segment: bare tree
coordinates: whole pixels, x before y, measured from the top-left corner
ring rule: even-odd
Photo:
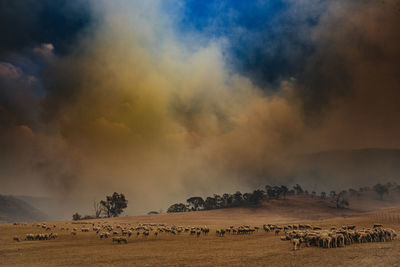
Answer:
[[[102,211],[102,207],[100,203],[95,200],[93,202],[93,207],[95,215],[95,218],[100,218],[101,213]]]

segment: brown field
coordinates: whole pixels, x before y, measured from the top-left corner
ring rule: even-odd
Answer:
[[[261,226],[266,223],[279,224],[305,222],[325,228],[353,224],[360,228],[372,227],[372,223],[379,222],[400,232],[400,207],[389,207],[390,203],[359,201],[353,209],[339,210],[328,207],[326,203],[308,198],[297,197],[293,199],[268,202],[259,208],[237,208],[176,214],[167,214],[124,217],[112,219],[91,220],[89,224],[72,224],[72,222],[47,222],[48,225],[57,225],[53,231],[59,235],[56,240],[14,242],[12,237],[17,236],[23,239],[27,233],[45,233],[46,231],[31,223],[17,225],[5,224],[0,225],[0,266],[177,266],[347,266],[400,266],[400,241],[356,244],[340,248],[327,249],[312,247],[304,247],[294,252],[288,241],[282,241],[272,233],[264,233]],[[95,225],[105,221],[111,225],[132,226],[142,223],[162,223],[170,225],[193,226],[208,226],[211,230],[208,236],[191,236],[187,233],[175,235],[161,233],[157,236],[141,237],[132,236],[128,238],[128,244],[113,244],[111,239],[100,240],[91,228],[89,233],[78,232],[76,236],[72,236],[69,231],[61,231],[61,227],[80,228]],[[227,235],[223,237],[216,236],[215,229],[232,225],[238,226],[243,224],[261,227],[260,231],[250,235]]]

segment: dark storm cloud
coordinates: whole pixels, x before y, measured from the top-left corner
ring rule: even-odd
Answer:
[[[20,0],[16,1],[8,0],[0,0],[0,33],[1,37],[0,48],[0,58],[10,53],[19,53],[21,49],[34,47],[44,43],[51,43],[57,47],[58,52],[62,52],[66,51],[76,38],[80,30],[87,25],[90,20],[89,8],[87,0],[75,0],[71,1],[65,0],[43,0],[39,1],[33,0]]]

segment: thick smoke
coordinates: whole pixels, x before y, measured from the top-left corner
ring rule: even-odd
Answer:
[[[57,53],[57,46],[52,44],[37,45],[14,61],[4,59],[0,64],[1,100],[0,104],[1,186],[4,192],[46,195],[69,199],[84,195],[86,199],[99,198],[114,191],[123,191],[131,202],[130,213],[165,207],[170,203],[194,194],[204,195],[224,191],[245,190],[268,182],[279,183],[304,182],[308,185],[322,184],[319,188],[340,184],[355,185],[369,183],[362,177],[350,178],[342,173],[331,171],[328,181],[323,171],[317,174],[311,172],[325,164],[300,155],[329,150],[375,147],[399,148],[398,106],[400,77],[400,60],[399,5],[397,1],[337,1],[333,2],[287,1],[287,17],[310,12],[318,18],[313,23],[301,26],[305,41],[312,48],[301,61],[299,51],[291,51],[295,44],[288,45],[279,53],[304,65],[301,72],[297,67],[274,82],[260,82],[260,72],[243,72],[227,53],[232,48],[232,39],[188,32],[183,36],[176,28],[176,13],[167,12],[161,1],[92,1],[91,23],[82,30],[67,52]],[[28,62],[32,57],[38,59],[40,72],[32,74],[14,62]],[[241,32],[258,43],[260,32],[249,29]],[[306,21],[303,15],[298,21]]]

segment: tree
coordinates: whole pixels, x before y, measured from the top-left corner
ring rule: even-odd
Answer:
[[[227,207],[231,206],[231,205],[233,202],[233,196],[230,194],[224,193],[226,194],[223,194],[222,198],[224,202],[224,206]]]
[[[242,204],[241,203],[243,200],[242,193],[239,191],[237,191],[237,192],[233,194],[233,200],[235,204],[236,205]]]
[[[244,202],[248,202],[246,203],[250,202],[250,197],[251,199],[252,195],[251,193],[245,193],[244,192],[243,197]]]
[[[275,186],[271,186],[267,185],[266,187],[265,185],[266,193],[269,199],[279,199],[281,194],[283,193],[282,188],[283,187]]]
[[[223,208],[224,206],[224,202],[223,198],[219,195],[218,194],[214,194],[215,204],[216,208]]]
[[[94,211],[95,215],[95,218],[100,218],[100,216],[102,211],[102,207],[100,203],[95,200],[94,199],[93,206]]]
[[[265,193],[263,190],[254,190],[249,199],[249,201],[250,203],[259,204],[264,197]]]
[[[106,200],[104,201],[105,200],[100,201],[100,205],[102,206],[103,210],[108,218],[113,217],[118,217],[123,211],[127,206],[128,201],[125,198],[124,194],[119,194],[115,192],[114,192],[112,196],[106,196]]]
[[[344,189],[343,191],[342,191],[338,194],[337,195],[335,191],[331,191],[331,195],[333,202],[334,202],[337,209],[342,209],[349,206],[349,201],[345,198],[347,193]]]
[[[177,203],[172,205],[168,208],[167,213],[183,212],[187,212],[188,210],[187,206],[185,204],[181,203]]]
[[[281,193],[283,196],[285,200],[286,198],[286,196],[289,190],[287,189],[289,188],[283,185],[282,184],[280,188],[281,189]]]
[[[385,185],[383,185],[379,183],[377,184],[376,184],[373,188],[375,192],[379,195],[381,200],[383,200],[383,196],[384,194],[388,194],[389,190],[388,192],[388,187]]]
[[[349,204],[348,200],[345,199],[346,191],[342,191],[338,194],[336,194],[334,195],[334,199],[336,206],[336,208],[344,208],[346,205],[348,208]]]
[[[205,201],[204,208],[205,206],[205,209],[209,210],[217,208],[216,207],[216,203],[215,198],[211,197],[207,197]]]
[[[73,218],[74,221],[81,220],[82,216],[76,212],[77,213],[73,214],[72,218]]]
[[[326,198],[326,192],[321,192],[321,198],[324,199]]]
[[[155,211],[151,211],[146,214],[151,215],[155,215],[160,213],[156,211]]]
[[[191,210],[198,210],[202,208],[204,208],[204,203],[205,203],[202,197],[192,197],[186,200],[186,201],[189,205]]]
[[[332,190],[329,195],[330,195],[331,198],[335,198],[336,196],[336,192]]]
[[[304,190],[302,188],[299,184],[295,184],[297,185],[293,186],[293,188],[295,191],[297,195],[301,195],[304,194]]]

